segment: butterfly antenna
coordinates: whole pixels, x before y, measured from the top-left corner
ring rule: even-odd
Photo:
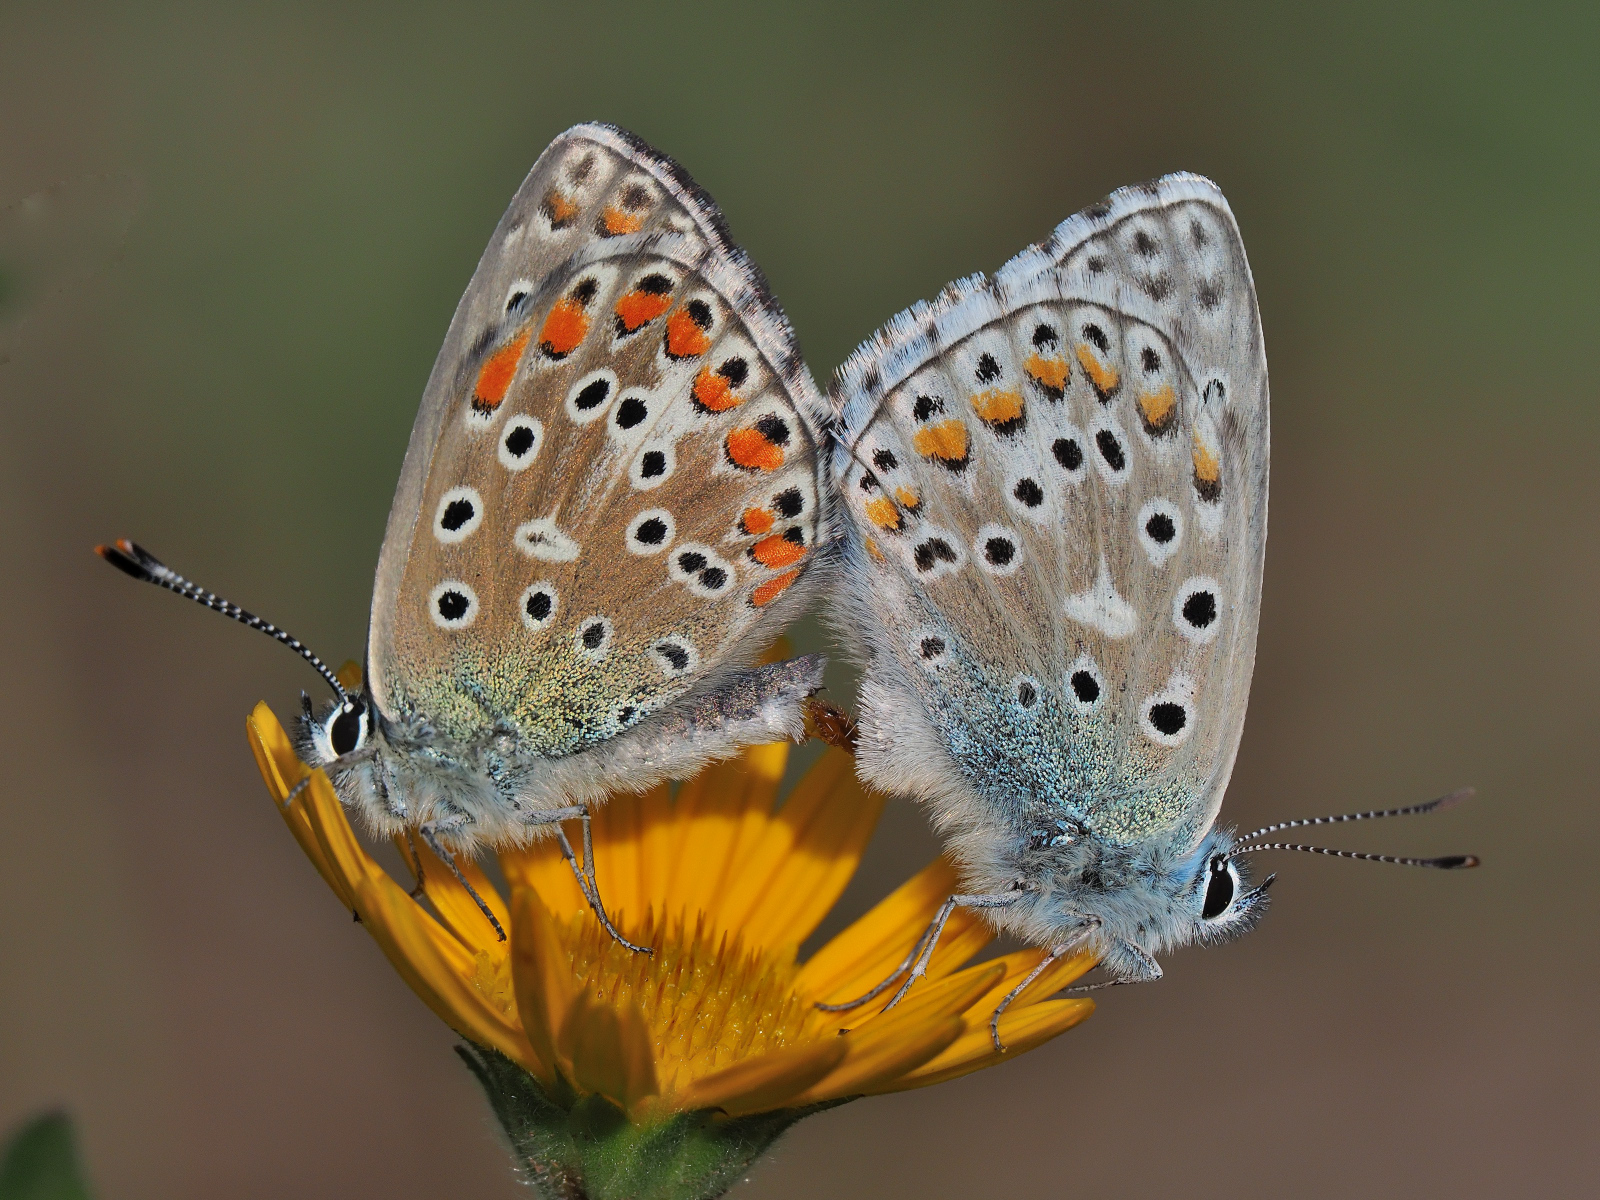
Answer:
[[[349,695],[330,668],[300,641],[281,629],[182,577],[141,547],[127,539],[118,539],[115,544],[96,546],[96,553],[113,566],[136,579],[162,587],[267,635],[292,649],[309,663],[329,684],[342,702],[349,704]]]
[[[1457,855],[1432,858],[1417,858],[1345,851],[1300,844],[1284,843],[1263,843],[1236,848],[1228,854],[1228,858],[1263,850],[1285,850],[1300,851],[1334,857],[1440,869],[1460,869],[1477,867],[1481,861],[1476,855]]]
[[[1258,829],[1237,839],[1241,843],[1252,842],[1259,838],[1285,829],[1437,812],[1454,806],[1475,795],[1475,789],[1467,787],[1428,802],[1386,810],[1375,810],[1348,814],[1299,819],[1281,822]]]

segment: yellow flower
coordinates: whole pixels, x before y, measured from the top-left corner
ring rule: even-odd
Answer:
[[[862,994],[903,960],[958,881],[950,863],[938,859],[801,963],[797,951],[846,888],[881,812],[882,800],[859,787],[848,754],[831,748],[778,805],[789,746],[756,746],[677,787],[612,797],[593,814],[595,872],[608,911],[624,935],[654,949],[653,956],[630,952],[602,932],[552,838],[498,855],[509,898],[469,859],[458,864],[509,935],[502,942],[469,893],[440,861],[421,849],[424,904],[362,848],[324,774],[316,772],[291,803],[284,802],[308,772],[264,703],[249,716],[248,731],[260,770],[289,828],[342,904],[353,910],[405,981],[454,1031],[522,1067],[557,1104],[603,1096],[639,1127],[693,1111],[713,1111],[717,1121],[935,1084],[1012,1058],[1082,1021],[1094,1008],[1088,999],[1047,999],[1094,964],[1087,953],[1064,958],[1045,971],[1000,1020],[1004,1052],[992,1045],[988,1019],[999,1002],[1043,957],[1030,949],[964,967],[993,937],[976,916],[957,910],[923,980],[894,1009],[881,1013],[882,1002],[836,1014],[816,1007]]]

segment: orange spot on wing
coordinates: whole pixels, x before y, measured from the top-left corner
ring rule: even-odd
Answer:
[[[561,228],[570,223],[577,216],[579,205],[560,191],[553,189],[546,193],[541,207],[553,228]]]
[[[772,528],[774,521],[773,514],[763,508],[753,507],[745,510],[740,519],[740,525],[745,533],[758,536],[767,533]]]
[[[1057,396],[1064,391],[1069,371],[1068,363],[1064,357],[1046,359],[1035,353],[1025,361],[1024,368],[1027,374],[1051,394]]]
[[[554,305],[546,319],[539,338],[539,348],[551,357],[560,358],[570,354],[582,341],[588,331],[589,319],[582,306],[573,299],[563,298]]]
[[[885,561],[885,556],[874,539],[868,538],[863,542],[870,556],[876,561],[881,563]]]
[[[784,460],[784,451],[756,428],[735,429],[726,439],[726,453],[731,461],[742,468],[772,471],[781,466]]]
[[[766,605],[774,600],[798,579],[800,572],[797,568],[766,581],[753,590],[751,597],[752,605],[759,608]]]
[[[1213,503],[1219,500],[1222,492],[1220,461],[1217,451],[1203,440],[1197,427],[1194,436],[1193,461],[1194,471],[1194,487],[1202,500]]]
[[[492,412],[502,403],[531,335],[531,329],[525,329],[512,340],[489,357],[481,367],[474,387],[472,407],[481,412]]]
[[[913,512],[920,506],[920,498],[913,490],[902,485],[896,488],[895,495],[901,506]]]
[[[913,438],[913,447],[923,457],[935,457],[949,461],[962,461],[968,456],[968,435],[964,425],[959,419],[951,419],[919,429]]]
[[[737,406],[743,400],[733,390],[727,379],[707,368],[702,368],[698,374],[693,386],[694,396],[701,406],[713,412],[722,412]]]
[[[886,497],[881,496],[868,502],[865,507],[866,516],[878,527],[894,532],[901,528],[901,520],[899,512],[891,501]]]
[[[1144,393],[1139,396],[1137,404],[1149,432],[1164,432],[1170,425],[1175,412],[1176,402],[1173,387],[1169,384],[1153,392]]]
[[[668,354],[674,358],[697,356],[705,353],[711,343],[706,334],[684,308],[680,309],[667,320],[666,346]]]
[[[608,205],[603,211],[601,218],[605,232],[609,236],[617,236],[637,232],[643,223],[643,216],[626,213],[614,206]]]
[[[670,296],[635,290],[624,295],[616,304],[615,313],[625,333],[632,333],[644,324],[661,316],[671,304]]]
[[[771,569],[779,569],[791,566],[802,558],[806,552],[806,548],[779,535],[773,535],[764,538],[752,547],[750,553],[761,564]]]
[[[1212,483],[1220,482],[1220,460],[1215,450],[1204,442],[1197,429],[1194,439],[1193,461],[1195,478],[1203,482]]]
[[[1120,382],[1120,375],[1116,369],[1102,364],[1088,345],[1080,342],[1076,350],[1076,355],[1080,365],[1087,375],[1098,392],[1103,396],[1108,396],[1116,390]]]
[[[1021,420],[1024,406],[1019,392],[994,389],[973,395],[972,404],[979,417],[987,423],[994,426],[1010,425]]]

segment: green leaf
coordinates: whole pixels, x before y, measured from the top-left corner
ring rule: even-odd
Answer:
[[[533,1077],[497,1052],[460,1045],[456,1049],[480,1081],[507,1136],[520,1174],[543,1200],[706,1200],[723,1195],[787,1128],[803,1117],[839,1102],[718,1121],[712,1113],[680,1113],[648,1126],[636,1126],[604,1097],[548,1096]]]
[[[0,1161],[0,1200],[89,1200],[90,1194],[79,1167],[71,1122],[65,1114],[54,1111],[33,1119],[12,1136]]]

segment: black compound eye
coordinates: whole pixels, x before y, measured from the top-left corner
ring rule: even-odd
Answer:
[[[1202,910],[1203,919],[1211,920],[1216,918],[1228,910],[1234,898],[1236,888],[1233,876],[1224,859],[1219,857],[1212,860],[1210,867],[1210,873]]]
[[[336,755],[342,756],[356,750],[364,741],[366,722],[365,705],[359,700],[353,699],[344,705],[329,724],[328,733],[330,745]]]

